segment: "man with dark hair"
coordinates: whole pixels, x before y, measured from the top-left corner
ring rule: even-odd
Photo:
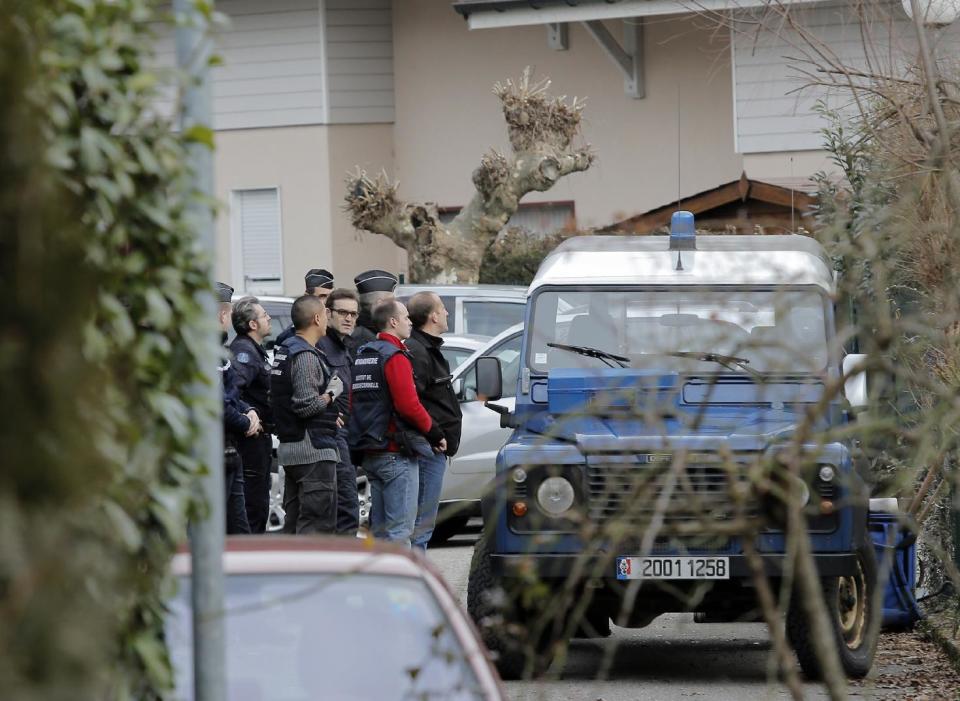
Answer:
[[[326,334],[318,344],[333,372],[340,377],[346,387],[350,387],[352,357],[346,344],[355,326],[359,311],[359,302],[355,293],[351,290],[340,288],[332,291],[325,301],[329,316]],[[337,514],[336,533],[355,536],[359,525],[359,504],[357,486],[357,471],[351,460],[346,428],[341,426],[337,435],[337,443],[340,460],[337,465]],[[341,422],[347,422],[350,411],[350,392],[345,392],[337,398],[336,406]]]
[[[412,544],[425,550],[435,527],[447,458],[456,454],[460,441],[462,418],[460,405],[452,385],[449,365],[441,351],[443,343],[441,335],[448,330],[448,312],[439,296],[432,292],[419,292],[409,300],[409,312],[414,331],[406,343],[411,355],[416,387],[419,398],[435,423],[441,427],[446,441],[446,448],[444,452],[418,456],[419,474],[418,510]]]
[[[247,518],[251,533],[263,533],[266,529],[269,512],[269,495],[271,482],[272,416],[269,397],[270,379],[270,364],[262,342],[270,333],[271,318],[256,297],[245,297],[235,303],[232,313],[232,323],[237,335],[229,347],[233,355],[240,398],[255,409],[260,418],[263,430],[256,435],[240,439],[238,447],[243,463],[243,483]]]
[[[295,334],[276,349],[271,384],[271,403],[279,441],[278,457],[285,470],[284,505],[286,516],[284,531],[288,533],[334,533],[336,524],[336,466],[339,459],[336,437],[340,424],[335,405],[344,388],[341,378],[333,373],[317,343],[325,334],[327,326],[327,311],[319,297],[303,295],[294,301],[291,312]]]
[[[219,367],[223,396],[224,464],[224,478],[226,509],[226,533],[231,534],[250,533],[245,509],[242,460],[238,448],[239,441],[246,437],[254,437],[261,429],[259,418],[255,410],[241,400],[237,386],[236,372],[229,357],[229,350],[224,349],[227,355]],[[217,281],[215,288],[218,303],[218,317],[221,329],[222,342],[226,342],[231,316],[233,287]]]
[[[353,343],[356,348],[375,339],[378,332],[372,316],[372,309],[383,301],[394,298],[394,291],[398,283],[398,278],[390,272],[375,269],[360,273],[354,279],[360,302],[360,316],[352,336]]]
[[[311,269],[304,275],[305,296],[313,296],[319,298],[323,303],[334,288],[334,279],[332,274],[328,271],[324,269]],[[279,346],[285,341],[293,336],[295,332],[295,327],[291,324],[291,326],[281,332],[276,338],[275,345]]]
[[[334,277],[330,272],[324,269],[311,269],[305,275],[305,294],[317,297],[324,303],[334,288]]]
[[[372,318],[379,331],[377,338],[359,348],[352,370],[352,406],[349,424],[350,447],[364,452],[363,464],[371,483],[372,497],[371,526],[375,537],[410,545],[417,512],[419,473],[417,456],[445,450],[446,446],[442,431],[433,421],[417,397],[410,357],[403,341],[410,336],[412,328],[406,307],[395,300],[387,300],[372,309]]]

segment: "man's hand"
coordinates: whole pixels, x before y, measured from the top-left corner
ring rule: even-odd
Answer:
[[[338,413],[338,416],[336,420],[336,424],[338,428],[343,428],[345,424],[342,413]]]
[[[248,437],[255,435],[261,431],[261,425],[259,417],[255,410],[251,409],[246,414],[246,415],[250,421],[250,426],[245,435]]]
[[[334,374],[328,383],[323,393],[331,396],[331,401],[335,401],[344,391],[344,385],[339,375]]]
[[[435,452],[440,453],[445,453],[447,446],[447,442],[444,437],[434,448]]]

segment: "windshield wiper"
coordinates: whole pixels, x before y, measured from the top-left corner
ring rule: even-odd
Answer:
[[[558,343],[548,342],[547,346],[589,357],[595,358],[600,360],[610,367],[616,367],[610,361],[615,361],[621,368],[625,368],[629,366],[630,359],[626,357],[617,355],[591,347],[567,345]]]
[[[668,352],[663,354],[672,357],[693,359],[698,361],[713,362],[719,364],[728,369],[734,371],[738,370],[746,373],[756,380],[762,381],[764,379],[761,373],[749,367],[750,360],[745,358],[708,352],[699,352],[691,351],[679,352]]]

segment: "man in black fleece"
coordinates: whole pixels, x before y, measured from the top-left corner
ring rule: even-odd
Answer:
[[[294,302],[291,312],[295,335],[276,348],[271,381],[271,401],[279,439],[278,458],[285,470],[284,507],[286,514],[284,531],[288,533],[334,533],[336,525],[336,467],[339,460],[336,435],[341,424],[335,404],[345,388],[341,378],[332,371],[323,353],[315,345],[326,333],[328,314],[323,302],[316,297],[304,295]]]

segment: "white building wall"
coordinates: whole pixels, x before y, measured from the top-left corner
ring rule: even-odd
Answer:
[[[391,123],[394,119],[393,35],[391,0],[325,0],[324,20],[325,24],[325,45],[329,101],[328,123]],[[437,12],[450,11],[448,7],[437,7]]]
[[[856,114],[857,107],[849,90],[833,90],[810,85],[811,81],[836,79],[816,71],[817,65],[825,65],[823,56],[834,56],[836,61],[849,67],[886,74],[899,70],[916,55],[915,30],[908,21],[899,2],[877,5],[842,2],[790,7],[789,20],[782,20],[768,12],[764,16],[765,28],[758,31],[754,22],[743,21],[732,30],[736,139],[738,153],[792,152],[822,149],[823,139],[820,131],[826,124],[814,108],[821,99],[829,108]],[[960,44],[958,28],[952,26],[941,39],[940,56],[955,55]],[[756,19],[759,15],[743,12],[737,16],[742,20]]]
[[[215,33],[215,50],[222,62],[212,70],[214,100],[214,128],[218,130],[263,127],[320,124],[326,121],[324,70],[322,45],[321,0],[218,0],[216,9],[229,18],[229,24]],[[157,60],[161,68],[177,65],[173,32],[169,26],[158,25]],[[172,111],[174,93],[169,89],[166,102],[158,107],[166,113]]]

